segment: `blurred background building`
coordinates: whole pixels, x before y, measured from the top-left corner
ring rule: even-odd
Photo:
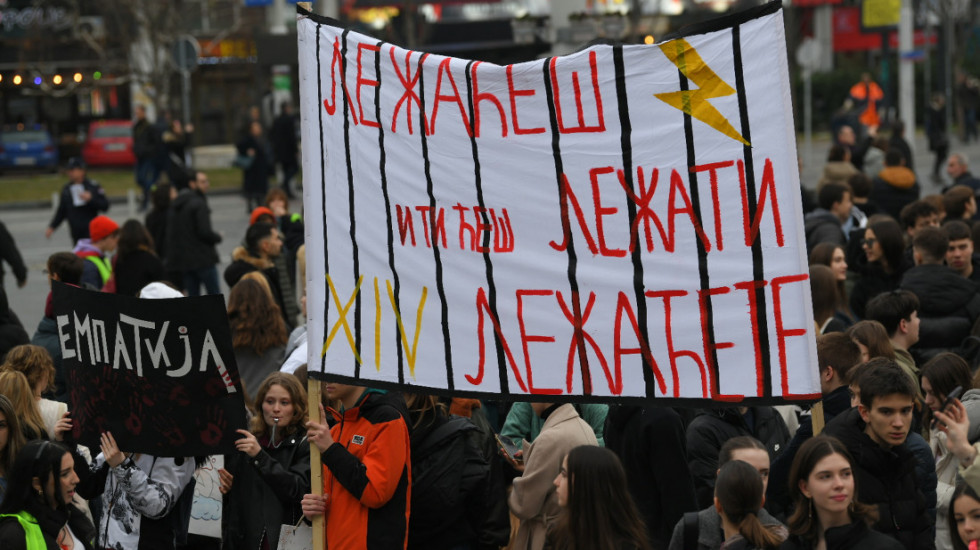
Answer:
[[[297,62],[294,0],[0,0],[0,126],[44,124],[55,137],[64,160],[78,148],[89,121],[132,118],[134,104],[147,104],[152,120],[170,116],[194,123],[196,146],[234,142],[251,106],[259,106],[268,124],[283,100],[297,101]],[[313,11],[333,17],[358,31],[417,50],[505,64],[574,51],[598,37],[650,45],[669,32],[723,13],[760,4],[761,0],[318,0]],[[893,101],[886,101],[886,115],[897,108],[899,64],[911,63],[914,71],[916,113],[920,122],[931,91],[942,91],[950,98],[950,116],[955,120],[957,78],[980,74],[980,3],[963,0],[786,0],[784,13],[794,91],[802,98],[802,64],[810,69],[814,129],[825,128],[862,72],[871,72]],[[898,19],[903,12],[911,15],[913,38],[911,47],[899,48]]]

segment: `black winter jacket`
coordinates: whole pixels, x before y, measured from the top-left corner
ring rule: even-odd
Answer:
[[[749,407],[748,411],[754,418],[754,429],[750,429],[744,418],[737,408],[723,408],[704,411],[691,422],[686,431],[686,441],[691,475],[693,476],[699,507],[704,508],[713,504],[715,478],[718,467],[718,454],[721,447],[725,442],[733,437],[746,435],[755,437],[765,445],[771,460],[775,460],[783,451],[790,438],[786,425],[779,413],[772,407]]]
[[[306,437],[305,429],[301,428],[298,432],[284,438],[277,448],[269,445],[267,440],[260,441],[262,449],[254,459],[241,452],[225,455],[225,468],[234,477],[232,487],[224,500],[226,508],[223,517],[226,549],[260,549],[262,537],[266,537],[270,548],[275,548],[278,543],[281,524],[296,524],[302,515],[301,502],[303,495],[309,492],[311,480],[310,445]]]
[[[453,548],[461,546],[475,547],[480,538],[479,533],[489,505],[490,466],[477,443],[480,436],[477,428],[470,420],[460,417],[448,417],[440,413],[431,422],[413,428],[410,437],[412,469],[412,486],[408,546],[409,550],[432,548]]]
[[[26,280],[27,276],[27,268],[17,247],[13,238],[4,224],[0,221],[0,259],[10,265],[18,284]],[[0,262],[0,285],[2,282],[4,272],[2,264]]]
[[[104,191],[99,184],[85,177],[82,183],[83,189],[91,194],[90,201],[79,206],[74,206],[71,190],[71,182],[64,185],[60,195],[58,207],[49,225],[51,229],[56,229],[63,221],[67,220],[73,245],[81,238],[89,238],[89,224],[92,219],[109,209],[109,203]]]
[[[878,506],[879,519],[874,526],[875,530],[893,537],[909,550],[926,550],[934,548],[934,520],[930,518],[924,493],[925,488],[919,487],[915,471],[917,460],[906,443],[887,449],[874,442],[864,431],[864,423],[861,419],[859,409],[855,407],[847,412],[839,415],[825,427],[824,433],[838,438],[848,448],[856,464],[856,490],[862,502]]]
[[[901,288],[913,292],[919,299],[918,315],[921,320],[918,348],[951,348],[959,345],[969,333],[974,323],[980,315],[980,288],[972,281],[959,275],[950,268],[943,265],[920,265],[906,271],[900,283]]]
[[[209,208],[204,194],[192,189],[184,189],[174,200],[168,212],[166,236],[167,251],[165,255],[167,268],[175,270],[194,270],[218,264],[218,256],[215,245],[222,241],[222,237],[212,229]]]
[[[163,264],[153,251],[145,250],[138,250],[128,254],[125,258],[117,256],[114,262],[113,272],[116,282],[116,293],[125,296],[136,296],[143,287],[152,282],[159,281],[164,278],[164,271]]]
[[[860,272],[861,274],[851,292],[850,301],[851,309],[859,319],[864,319],[867,302],[879,294],[897,289],[901,280],[902,272],[887,273],[877,261],[865,266]]]
[[[842,229],[842,225],[840,219],[834,214],[829,211],[822,208],[818,208],[805,216],[805,233],[808,255],[816,245],[824,242],[831,243],[836,245],[845,246],[847,242]]]
[[[873,530],[861,521],[828,529],[824,532],[827,550],[900,550],[904,547],[895,539]],[[796,535],[792,535],[780,546],[780,550],[811,550],[816,547],[815,542]]]
[[[792,510],[792,504],[787,484],[789,478],[791,465],[800,446],[813,436],[812,415],[807,413],[801,417],[799,426],[785,450],[771,465],[766,497],[767,508],[775,511],[774,515],[784,520]],[[840,386],[822,398],[824,418],[825,424],[840,414],[850,409],[850,394],[848,386]]]
[[[626,472],[631,495],[646,525],[653,550],[667,549],[674,527],[686,512],[698,510],[693,481],[688,468],[684,426],[678,413],[667,407],[644,407],[632,405],[610,406],[604,433],[605,446],[618,455]]]

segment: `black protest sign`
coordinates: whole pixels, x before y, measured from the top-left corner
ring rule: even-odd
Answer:
[[[122,451],[146,453],[156,456],[185,456],[215,454],[234,451],[235,429],[246,428],[245,407],[224,303],[221,295],[168,299],[142,299],[85,290],[55,282],[53,308],[70,396],[70,408],[76,442],[98,450],[100,433],[110,431]]]

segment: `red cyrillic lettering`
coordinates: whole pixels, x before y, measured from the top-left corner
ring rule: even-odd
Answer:
[[[772,213],[778,247],[784,247],[784,236],[781,221],[772,164],[771,160],[767,158],[765,162],[761,186],[755,214],[750,226],[749,220],[750,216],[748,200],[748,193],[743,161],[738,160],[738,166],[743,206],[743,221],[745,229],[745,245],[750,247],[759,236],[762,214],[765,208],[767,194],[771,194],[772,204]]]
[[[458,88],[452,75],[450,64],[452,58],[446,58],[440,63],[437,74],[437,79],[432,110],[427,129],[427,135],[434,135],[436,120],[440,103],[444,101],[454,102],[457,105],[465,128],[468,136],[473,137],[472,129],[466,112],[466,108],[460,95]],[[451,95],[441,94],[444,77],[447,79],[453,91]]]
[[[517,113],[517,97],[522,96],[533,96],[537,93],[532,89],[523,89],[519,90],[514,88],[513,71],[513,65],[506,66],[506,72],[510,102],[512,121],[515,135],[523,135],[545,133],[545,127],[524,129],[520,128]]]
[[[389,50],[393,68],[399,81],[402,85],[404,89],[403,94],[396,103],[393,111],[391,132],[396,132],[398,113],[404,101],[414,102],[418,109],[422,120],[423,132],[425,126],[424,113],[421,108],[421,101],[415,89],[415,87],[420,80],[422,65],[425,59],[429,54],[425,53],[421,55],[419,62],[413,75],[411,71],[410,58],[413,51],[406,51],[405,58],[405,74],[402,73],[395,58],[394,47]],[[406,107],[406,115],[410,136],[414,133],[412,118],[412,109],[411,102]]]
[[[758,397],[764,395],[763,377],[763,361],[760,336],[759,331],[758,317],[759,313],[757,290],[764,288],[768,282],[764,280],[759,281],[749,281],[737,283],[733,286],[737,289],[747,291],[748,302],[752,326],[752,332],[756,365],[757,393]]]
[[[477,331],[478,335],[478,352],[479,356],[477,376],[473,377],[467,374],[465,378],[473,385],[481,385],[485,372],[486,344],[484,336],[484,312],[490,319],[494,330],[517,382],[522,391],[527,392],[528,390],[521,376],[520,371],[501,329],[499,321],[495,315],[491,312],[485,290],[481,287],[477,291],[476,304],[478,319]]]
[[[500,101],[494,94],[487,92],[480,92],[478,84],[477,69],[482,62],[477,60],[471,67],[471,72],[473,96],[473,106],[474,114],[473,127],[475,137],[480,137],[481,124],[480,109],[481,102],[488,101],[494,105],[499,113],[501,124],[502,137],[507,137],[507,125],[505,111]]]
[[[333,52],[330,69],[331,77],[331,86],[330,99],[323,99],[323,104],[325,109],[329,115],[334,115],[337,108],[336,95],[337,75],[339,66],[341,86],[341,92],[349,107],[350,115],[355,125],[357,124],[357,117],[354,111],[353,99],[346,86],[346,80],[344,72],[344,65],[340,47],[339,38],[335,38],[333,48]]]
[[[377,88],[380,84],[379,80],[363,78],[362,63],[362,52],[366,50],[377,53],[381,51],[377,45],[372,45],[364,43],[358,43],[357,64],[356,95],[361,123],[368,127],[381,128],[377,121],[367,119],[364,114],[363,105],[361,99],[361,88],[366,85]],[[374,94],[378,93],[376,89]]]
[[[608,167],[594,168],[590,170],[590,176],[595,213],[597,234],[600,253],[602,256],[615,257],[625,257],[628,252],[624,249],[609,249],[606,245],[604,233],[603,216],[612,215],[618,213],[618,208],[612,207],[603,207],[601,204],[601,194],[598,180],[598,176],[604,174],[610,174],[615,171],[613,167]]]
[[[597,58],[595,50],[589,52],[589,62],[595,105],[598,121],[596,125],[592,126],[586,125],[581,89],[577,71],[572,71],[571,75],[578,125],[569,127],[565,126],[562,113],[561,103],[561,94],[556,69],[557,57],[552,57],[550,63],[551,80],[554,93],[554,100],[560,133],[596,133],[605,131],[604,118],[601,93],[598,79]]]
[[[774,277],[771,282],[773,298],[773,305],[780,370],[782,382],[782,391],[783,397],[800,397],[800,395],[794,395],[789,393],[788,366],[785,339],[796,336],[806,336],[807,328],[788,329],[784,327],[782,315],[782,306],[780,292],[783,285],[805,281],[809,278],[809,274],[798,274],[800,275]]]
[[[614,365],[618,377],[621,373],[622,361],[622,356],[629,354],[640,354],[646,366],[651,368],[661,393],[666,393],[666,384],[662,373],[651,352],[648,340],[645,334],[641,334],[638,324],[636,315],[632,308],[631,302],[623,292],[618,292],[617,305],[615,314],[614,337]],[[622,347],[622,318],[625,311],[631,327],[640,347],[630,348]]]
[[[672,327],[671,298],[687,296],[689,292],[682,290],[665,290],[663,291],[646,291],[645,296],[649,298],[663,298],[665,314],[665,323],[664,327],[673,381],[673,397],[680,397],[679,376],[677,366],[677,358],[686,357],[694,361],[700,371],[702,382],[702,396],[707,397],[707,377],[704,361],[692,350],[675,350],[672,336],[673,332]]]
[[[396,205],[397,222],[402,246],[405,246],[406,234],[410,234],[412,247],[416,246],[416,243],[414,229],[410,208],[407,206],[404,207],[404,215],[403,212],[403,207],[400,205]]]
[[[533,375],[528,347],[528,343],[532,342],[551,343],[555,342],[554,336],[548,336],[528,334],[526,328],[523,315],[523,300],[525,296],[549,296],[555,293],[551,290],[522,290],[520,289],[516,291],[517,307],[517,314],[523,352],[525,360],[525,364],[529,393],[534,394],[556,395],[562,393],[561,388],[534,388]]]
[[[557,251],[563,252],[567,249],[568,241],[571,237],[571,222],[568,216],[568,204],[571,203],[581,228],[590,250],[593,255],[598,254],[598,249],[586,223],[583,211],[569,183],[566,175],[562,173],[562,187],[565,196],[560,205],[561,217],[563,221],[563,241],[560,245],[553,241],[548,242],[550,246]]]
[[[634,251],[638,241],[639,224],[642,220],[644,224],[648,252],[652,252],[654,248],[650,225],[651,219],[656,226],[661,238],[662,243],[667,243],[667,235],[659,218],[650,206],[658,184],[659,170],[654,167],[651,178],[649,190],[646,186],[642,166],[637,166],[637,179],[641,195],[637,196],[633,189],[629,188],[625,179],[625,175],[622,170],[618,171],[620,183],[627,195],[628,200],[632,201],[637,206],[637,212],[631,227],[631,235],[630,252]]]
[[[730,167],[734,165],[734,161],[727,161],[695,166],[691,168],[691,172],[695,173],[703,171],[708,171],[710,184],[716,239],[716,246],[719,251],[723,250],[723,239],[720,203],[718,189],[718,180],[717,171],[720,169]]]
[[[683,181],[677,170],[673,170],[671,176],[671,183],[668,201],[668,227],[669,239],[665,244],[665,249],[669,252],[673,252],[675,245],[675,219],[678,214],[687,214],[695,231],[697,236],[702,242],[706,252],[710,252],[711,248],[710,241],[704,232],[700,223],[692,206]],[[675,198],[679,194],[683,202],[683,208],[678,209],[675,205]]]

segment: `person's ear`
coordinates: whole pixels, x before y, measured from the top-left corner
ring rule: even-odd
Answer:
[[[866,423],[868,422],[870,418],[869,411],[863,404],[859,404],[858,407],[859,413],[863,421]]]
[[[836,373],[834,367],[828,365],[821,373],[822,378],[827,382],[831,381],[834,377]]]
[[[43,494],[43,490],[41,480],[36,476],[32,478],[32,486],[36,492],[40,493],[38,494]]]
[[[719,516],[722,512],[722,508],[719,500],[717,497],[713,497],[713,499],[714,507],[719,514]]]
[[[807,498],[811,498],[811,494],[808,491],[807,486],[807,482],[804,480],[800,480],[799,483],[799,489],[803,496]]]
[[[908,332],[908,320],[906,319],[901,319],[898,327],[900,332],[904,334]]]

